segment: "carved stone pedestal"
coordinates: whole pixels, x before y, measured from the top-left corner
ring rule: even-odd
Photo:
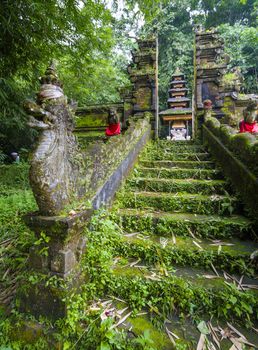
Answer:
[[[64,300],[71,292],[71,290],[75,291],[79,289],[80,285],[85,282],[86,276],[82,275],[79,264],[82,255],[86,248],[86,239],[82,232],[85,225],[88,219],[92,214],[92,210],[87,210],[70,217],[52,217],[40,216],[36,214],[31,214],[25,217],[25,221],[37,235],[39,244],[31,247],[29,258],[29,268],[41,275],[43,280],[32,286],[27,293],[22,296],[21,310],[32,314],[36,317],[42,315],[54,320],[61,318],[66,316],[66,304]],[[45,283],[50,280],[54,283]],[[57,276],[56,281],[54,276]]]

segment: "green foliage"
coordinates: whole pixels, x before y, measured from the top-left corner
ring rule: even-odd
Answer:
[[[64,0],[60,1],[52,0],[46,4],[39,1],[26,0],[17,2],[2,1],[0,7],[0,22],[1,36],[0,47],[2,54],[0,68],[2,76],[0,80],[0,145],[7,154],[22,147],[29,147],[35,135],[26,125],[27,117],[22,108],[22,101],[28,96],[33,97],[38,88],[37,81],[38,77],[43,74],[50,59],[55,57],[60,63],[60,77],[64,82],[65,90],[71,98],[77,99],[80,104],[98,102],[105,100],[118,100],[117,87],[126,81],[123,73],[113,67],[114,61],[107,57],[112,55],[114,42],[110,25],[113,20],[110,11],[106,9],[103,2],[92,1],[81,6],[76,2]],[[107,84],[113,88],[109,90],[106,89]]]
[[[244,80],[242,91],[246,93],[258,93],[258,77],[257,73],[258,69],[258,63],[257,59],[258,53],[258,31],[256,27],[249,27],[245,25],[238,23],[231,25],[226,23],[220,26],[219,29],[222,36],[225,41],[225,52],[229,54],[231,60],[229,64],[229,69],[236,66],[240,67]],[[230,78],[230,75],[227,76]]]

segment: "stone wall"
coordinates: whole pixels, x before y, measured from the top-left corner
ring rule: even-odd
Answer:
[[[230,179],[235,189],[240,195],[248,210],[252,213],[254,218],[258,221],[257,216],[258,218],[258,138],[255,136],[248,133],[237,133],[237,131],[228,125],[222,124],[215,118],[212,117],[208,118],[203,126],[203,141],[209,148],[212,155],[222,168],[224,174]]]
[[[114,194],[109,191],[109,195],[104,195],[103,200],[97,199],[99,194],[103,193],[103,189],[112,176],[122,167],[120,181],[116,176],[113,181],[117,182],[121,181],[124,176],[126,176],[129,170],[132,166],[137,155],[149,136],[150,126],[149,121],[150,117],[150,113],[145,113],[146,118],[135,121],[131,121],[128,129],[122,134],[109,138],[107,142],[96,142],[88,146],[88,148],[84,153],[87,166],[85,173],[84,184],[82,185],[86,187],[86,192],[84,196],[84,200],[87,199],[94,203],[94,207],[97,208],[102,204],[106,204]],[[128,157],[128,162],[126,166],[124,162]]]

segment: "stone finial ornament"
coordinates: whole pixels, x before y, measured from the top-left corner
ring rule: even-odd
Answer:
[[[55,66],[52,61],[44,76],[39,79],[41,84],[36,102],[26,101],[24,107],[29,116],[29,126],[39,131],[38,139],[31,157],[30,180],[31,186],[39,208],[40,214],[52,216],[53,215],[58,215],[65,206],[77,194],[79,172],[78,157],[79,153],[76,139],[72,132],[74,127],[74,121],[72,108],[67,103],[67,99],[63,91],[55,69]]]

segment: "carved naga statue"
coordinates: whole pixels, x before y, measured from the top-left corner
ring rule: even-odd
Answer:
[[[77,159],[81,159],[76,139],[72,132],[74,127],[73,114],[73,108],[67,104],[67,99],[63,91],[55,69],[54,62],[47,69],[44,76],[40,78],[41,85],[36,102],[26,101],[23,106],[30,117],[29,122],[29,126],[39,131],[39,135],[36,146],[31,156],[30,179],[31,186],[35,196],[39,208],[40,214],[52,216],[58,215],[65,205],[71,201],[77,193],[80,165]]]

